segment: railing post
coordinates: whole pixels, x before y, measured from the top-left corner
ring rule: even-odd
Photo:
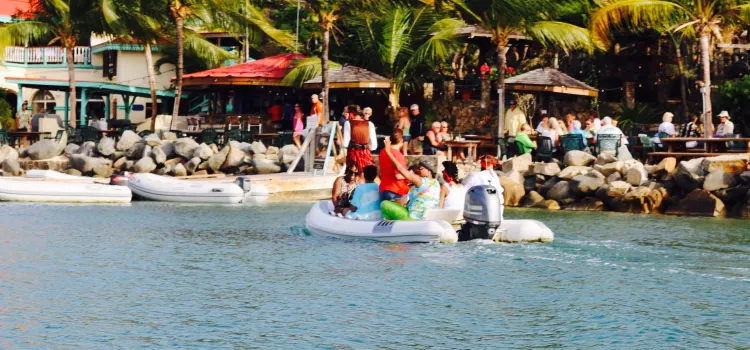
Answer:
[[[70,89],[66,89],[65,92],[65,98],[64,109],[65,107],[64,114],[64,124],[66,127],[69,126],[69,113],[70,107],[69,105]]]
[[[24,58],[23,56],[24,62],[22,63],[26,64],[28,63],[27,61],[28,49],[29,48],[25,47],[23,49],[23,54]]]
[[[42,49],[43,64],[47,64],[47,60],[46,49],[44,46]]]
[[[82,89],[81,100],[81,104],[80,123],[81,127],[85,127],[87,125],[86,123],[87,113],[86,111],[88,103],[87,91],[88,90],[84,88]]]

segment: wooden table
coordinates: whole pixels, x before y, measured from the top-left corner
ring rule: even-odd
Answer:
[[[698,137],[680,137],[678,138],[661,138],[660,142],[666,146],[669,153],[674,153],[674,145],[683,145],[687,142],[704,142],[707,147],[707,153],[719,153],[720,146],[724,146],[728,142],[744,142],[748,143],[748,148],[747,152],[750,153],[750,138],[711,138],[707,139]]]
[[[477,146],[483,141],[475,140],[472,141],[468,140],[463,141],[446,141],[445,144],[448,149],[447,156],[448,160],[452,161],[453,148],[461,149],[466,148],[468,151],[468,160],[473,163],[477,156]]]
[[[34,141],[38,141],[42,135],[51,135],[51,132],[42,132],[20,131],[9,131],[7,134],[12,137],[20,138],[23,140],[23,144],[30,144]]]

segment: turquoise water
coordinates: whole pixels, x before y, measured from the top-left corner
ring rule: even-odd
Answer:
[[[474,242],[445,245],[399,245],[344,241],[307,235],[302,228],[309,204],[273,204],[262,207],[209,207],[137,203],[127,206],[0,204],[0,348],[323,348],[449,348],[462,349],[551,347],[636,348],[731,348],[750,346],[750,228],[746,221],[607,214],[508,210],[506,217],[540,219],[556,232],[556,241],[549,244],[501,244]]]

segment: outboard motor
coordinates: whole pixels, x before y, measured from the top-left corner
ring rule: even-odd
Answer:
[[[235,181],[235,185],[236,183],[246,194],[250,192],[251,190],[251,181],[249,177],[237,177]]]
[[[498,189],[489,185],[479,185],[469,189],[466,194],[463,214],[465,221],[461,228],[459,235],[459,241],[465,241],[477,239],[492,239],[501,224],[502,218],[502,204],[498,193]]]
[[[120,186],[124,186],[127,187],[128,185],[130,173],[128,172],[124,172],[121,174],[117,175],[113,175],[110,179],[110,185]]]

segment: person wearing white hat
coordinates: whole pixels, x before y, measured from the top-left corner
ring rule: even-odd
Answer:
[[[422,155],[423,151],[423,144],[427,130],[425,128],[425,120],[424,116],[420,113],[420,109],[417,104],[413,104],[410,106],[410,110],[412,117],[410,129],[410,135],[411,139],[408,146],[408,153],[414,155]]]
[[[724,136],[734,134],[734,126],[730,119],[729,113],[726,111],[721,111],[719,115],[720,123],[717,127],[716,131],[716,135],[720,136]]]

